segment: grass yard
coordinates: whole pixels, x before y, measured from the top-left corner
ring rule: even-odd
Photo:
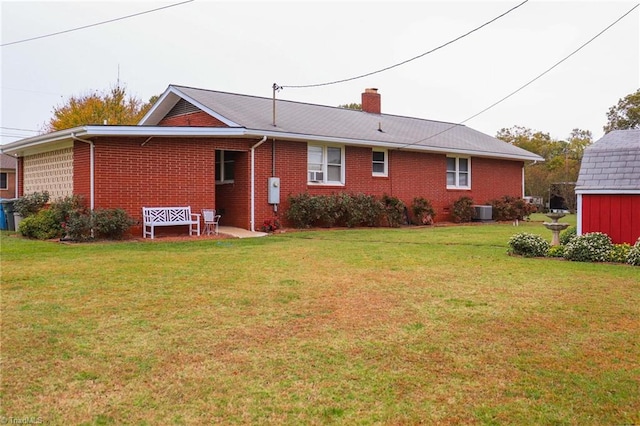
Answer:
[[[290,232],[257,239],[102,243],[73,245],[24,240],[4,233],[1,240],[2,272],[2,376],[0,416],[6,419],[36,418],[47,424],[417,424],[520,424],[618,425],[640,423],[640,269],[625,265],[574,263],[560,260],[511,257],[506,254],[508,237],[518,232],[539,233],[550,240],[552,234],[538,222],[527,222],[516,228],[507,224],[388,229],[329,230],[314,232]]]

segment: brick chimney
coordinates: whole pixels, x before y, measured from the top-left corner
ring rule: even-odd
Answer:
[[[381,96],[378,92],[378,88],[366,88],[362,96],[362,111],[375,114],[381,114]]]

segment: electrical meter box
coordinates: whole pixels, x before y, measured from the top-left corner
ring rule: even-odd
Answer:
[[[269,177],[268,180],[268,204],[280,204],[280,178],[276,177]]]

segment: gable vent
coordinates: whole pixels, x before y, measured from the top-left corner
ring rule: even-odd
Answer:
[[[184,99],[180,99],[172,109],[168,113],[165,117],[173,117],[193,113],[200,111],[200,109],[194,105],[190,103]]]

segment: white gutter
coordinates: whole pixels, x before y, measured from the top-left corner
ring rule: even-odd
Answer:
[[[71,137],[74,141],[78,141],[90,144],[90,210],[93,211],[95,206],[95,189],[94,191],[95,183],[94,181],[95,177],[95,171],[94,173],[95,166],[94,162],[95,154],[94,144],[92,141],[76,137],[74,133],[71,133]]]
[[[251,148],[251,197],[250,230],[255,233],[255,149],[261,145],[267,140],[267,136],[263,136],[261,140],[253,146]]]

